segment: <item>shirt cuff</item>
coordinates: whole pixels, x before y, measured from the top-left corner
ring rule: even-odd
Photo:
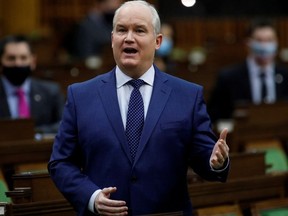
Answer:
[[[95,208],[95,200],[97,196],[97,195],[103,190],[99,189],[95,191],[90,198],[88,205],[88,210],[94,213],[98,213],[96,212],[94,206]]]
[[[223,166],[223,168],[219,169],[214,169],[211,165],[210,163],[210,166],[212,171],[219,173],[224,171],[228,168],[230,161],[229,156],[224,163]]]

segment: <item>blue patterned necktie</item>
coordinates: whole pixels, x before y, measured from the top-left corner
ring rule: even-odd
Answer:
[[[128,143],[130,150],[132,161],[134,161],[137,150],[142,132],[143,127],[144,123],[144,106],[142,97],[140,92],[139,89],[145,82],[144,81],[140,79],[135,79],[137,80],[131,80],[127,83],[129,84],[134,87],[134,88],[131,94],[129,103],[128,108],[127,116],[126,129],[126,135]]]

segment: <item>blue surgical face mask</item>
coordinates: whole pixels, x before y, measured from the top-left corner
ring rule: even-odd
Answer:
[[[265,58],[273,57],[276,53],[277,49],[277,43],[275,42],[264,42],[252,41],[249,45],[250,48],[252,52],[256,57]]]
[[[169,38],[165,37],[164,36],[160,47],[157,51],[156,49],[156,55],[162,57],[168,56],[171,52],[173,48],[173,41]]]

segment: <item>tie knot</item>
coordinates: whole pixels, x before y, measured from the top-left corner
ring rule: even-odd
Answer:
[[[135,89],[139,89],[145,82],[141,79],[133,79],[129,81],[128,84],[129,84],[135,88]]]
[[[24,90],[22,88],[18,88],[16,91],[16,93],[18,96],[22,96],[25,95]]]
[[[266,75],[265,71],[260,71],[259,74],[260,78],[264,79],[266,76]]]

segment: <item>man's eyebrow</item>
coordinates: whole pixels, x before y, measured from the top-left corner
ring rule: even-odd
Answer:
[[[116,24],[115,27],[125,27],[125,25],[123,24]]]
[[[137,24],[134,26],[142,28],[147,28],[147,25],[143,24]]]
[[[135,24],[132,26],[139,28],[139,27],[142,28],[147,28],[147,25],[143,24]],[[116,24],[115,27],[126,27],[126,25],[124,24]]]

